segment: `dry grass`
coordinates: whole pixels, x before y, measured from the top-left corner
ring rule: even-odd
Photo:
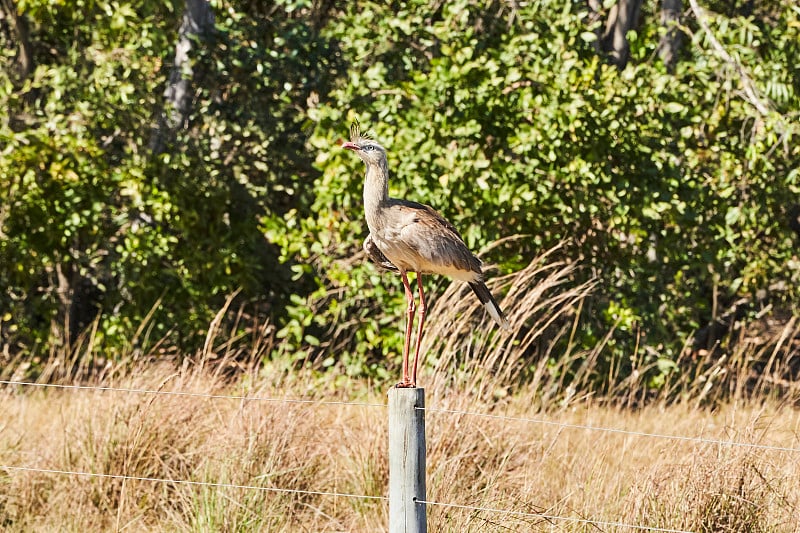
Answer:
[[[436,295],[430,310],[422,351],[428,354],[428,364],[433,375],[427,386],[435,394],[455,388],[467,390],[477,398],[485,400],[506,396],[516,384],[525,383],[540,392],[537,404],[552,405],[567,389],[563,381],[568,375],[577,374],[572,384],[577,387],[586,375],[585,369],[591,368],[602,345],[589,354],[574,349],[573,339],[583,301],[593,287],[592,283],[570,284],[576,265],[551,259],[559,248],[555,248],[533,260],[528,266],[513,274],[491,281],[493,293],[506,295],[499,302],[506,313],[512,326],[509,332],[497,329],[491,319],[477,303],[469,288],[461,283],[453,283],[440,295]],[[565,351],[554,353],[559,347]]]
[[[785,339],[797,334],[796,320],[777,333],[770,353],[739,348],[730,357],[707,361],[690,380],[684,376],[665,386],[666,394],[645,404],[633,400],[643,386],[636,376],[618,383],[616,404],[594,396],[591,387],[604,342],[588,353],[575,349],[573,341],[583,300],[592,286],[567,283],[575,267],[543,255],[519,273],[495,281],[515,332],[499,332],[479,322],[487,319],[457,284],[434,298],[426,340],[429,357],[420,381],[428,390],[427,406],[461,412],[428,412],[428,499],[434,502],[516,511],[518,515],[429,504],[429,530],[437,532],[579,531],[625,531],[621,524],[691,531],[800,532],[800,451],[784,451],[598,431],[573,426],[611,427],[634,432],[692,436],[799,449],[800,414],[788,399],[794,397],[788,384],[781,395],[748,375],[748,360],[769,355],[765,380],[784,379],[779,363],[787,358]],[[257,361],[267,350],[272,329],[266,323],[237,349],[230,342],[216,343],[216,319],[196,366],[147,363],[133,358],[117,369],[93,361],[90,383],[136,389],[320,400],[316,403],[292,403],[190,396],[7,386],[0,391],[0,529],[7,531],[182,531],[385,532],[388,512],[386,500],[310,494],[305,491],[385,496],[388,482],[385,406],[323,404],[340,400],[385,404],[385,389],[331,372],[287,371],[281,366],[240,365],[232,378],[228,362],[247,352]],[[15,470],[8,466],[223,484],[214,486]],[[45,370],[46,380],[70,383],[70,364],[88,359],[74,354]],[[254,487],[286,489],[299,492],[262,491]],[[93,345],[90,337],[79,348],[85,352]],[[487,413],[498,417],[475,416],[463,412]]]
[[[428,498],[433,501],[692,531],[795,531],[800,520],[800,452],[752,449],[697,442],[678,441],[463,414],[428,412]],[[279,403],[96,391],[16,389],[3,392],[0,465],[38,468],[378,496],[386,494],[386,413],[383,407]],[[381,531],[386,529],[386,501],[141,481],[98,478],[0,469],[0,522],[5,531]],[[533,393],[522,393],[486,404],[464,391],[453,390],[430,407],[465,409],[517,417],[534,417],[558,423],[611,427],[641,432],[665,433],[798,448],[799,413],[776,404],[729,403],[712,412],[681,405],[625,410],[584,401],[547,413],[532,411]],[[288,386],[265,377],[250,376],[243,384],[227,385],[200,369],[186,369],[167,379],[169,368],[153,368],[114,384],[123,387],[281,397],[308,397],[312,388],[318,398],[337,399],[356,397],[361,401],[384,403],[384,391],[364,391],[359,382],[335,391],[317,377],[299,376]],[[429,505],[430,531],[617,531],[619,527],[599,526]]]

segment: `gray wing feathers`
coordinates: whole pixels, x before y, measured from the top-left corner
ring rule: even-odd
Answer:
[[[460,270],[481,273],[481,262],[469,250],[457,230],[445,219],[429,206],[412,202],[403,202],[396,205],[399,209],[413,211],[413,217],[410,217],[410,223],[401,230],[402,239],[409,247],[413,248],[430,263],[445,267],[454,267]]]

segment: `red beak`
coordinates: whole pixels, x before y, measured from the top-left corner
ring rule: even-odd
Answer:
[[[342,144],[342,148],[351,150],[356,151],[360,150],[360,147],[354,143],[350,142],[345,142]]]

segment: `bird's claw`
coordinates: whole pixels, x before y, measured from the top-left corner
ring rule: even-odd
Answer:
[[[395,385],[396,388],[416,388],[416,383],[410,380],[403,380]]]

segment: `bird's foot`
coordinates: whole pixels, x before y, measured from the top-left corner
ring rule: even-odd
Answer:
[[[409,379],[404,379],[403,381],[399,382],[394,386],[397,388],[416,388],[416,383],[413,381]]]

